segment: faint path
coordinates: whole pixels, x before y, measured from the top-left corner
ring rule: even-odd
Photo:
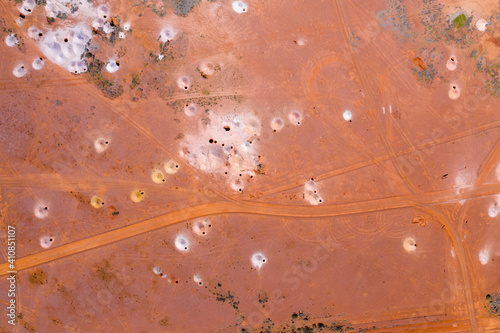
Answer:
[[[457,257],[460,265],[464,286],[471,331],[478,332],[474,303],[472,295],[472,285],[467,264],[467,259],[464,248],[456,228],[440,214],[436,208],[425,205],[425,209],[430,213],[439,218],[451,240],[457,249]],[[370,84],[358,59],[349,40],[349,31],[343,7],[339,0],[333,0],[335,6],[337,10],[337,15],[342,31],[345,43],[351,55],[352,61],[359,78],[363,90],[367,93],[367,97],[373,109],[377,107],[374,99],[376,95],[376,88]],[[397,161],[397,157],[387,138],[382,131],[381,124],[373,110],[369,107],[365,112],[371,118],[379,133],[379,137],[386,148],[392,164],[400,178],[406,186],[414,195],[421,194],[421,190],[412,183],[408,176]]]
[[[490,153],[485,159],[481,165],[478,172],[478,176],[475,183],[476,186],[483,184],[489,175],[495,170],[497,166],[500,162],[500,139]]]

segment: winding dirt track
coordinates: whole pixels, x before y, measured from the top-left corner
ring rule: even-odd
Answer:
[[[463,194],[458,199],[455,190],[451,190],[415,195],[409,195],[355,203],[317,207],[305,207],[283,206],[267,204],[243,202],[239,203],[225,202],[217,202],[187,208],[98,235],[22,258],[17,259],[16,264],[18,271],[26,269],[99,247],[184,221],[204,216],[235,213],[264,215],[288,217],[328,217],[362,213],[406,207],[419,206],[425,206],[491,195],[500,192],[500,184],[492,184],[473,189],[464,190]],[[0,275],[8,274],[8,263],[2,263],[0,267]]]
[[[464,285],[470,330],[474,332],[478,332],[469,261],[458,226],[461,221],[449,221],[440,210],[439,204],[459,201],[493,195],[500,192],[500,184],[483,184],[500,160],[500,145],[498,141],[482,164],[474,186],[462,189],[458,195],[456,189],[422,193],[411,181],[397,160],[398,157],[429,148],[480,132],[489,130],[498,126],[499,122],[489,124],[428,143],[414,146],[403,151],[396,152],[383,132],[384,127],[380,118],[376,112],[380,89],[369,81],[365,72],[349,41],[349,28],[344,7],[353,6],[354,3],[333,0],[333,4],[337,10],[339,25],[345,44],[352,57],[354,68],[371,106],[366,112],[375,126],[386,151],[385,156],[377,157],[364,146],[358,147],[370,160],[319,175],[315,178],[321,180],[368,166],[375,165],[383,171],[385,175],[403,186],[410,194],[366,201],[335,205],[312,207],[278,205],[259,202],[238,201],[220,191],[210,177],[200,176],[221,201],[194,206],[149,219],[124,227],[21,258],[16,260],[16,270],[19,271],[34,267],[172,225],[203,216],[226,214],[251,214],[286,217],[331,217],[410,207],[427,212],[443,225],[446,232],[456,250]],[[0,184],[10,187],[22,187],[29,189],[38,187],[65,190],[72,190],[79,183],[51,175],[45,175],[34,177],[16,175],[17,178],[0,176]],[[128,105],[117,102],[104,101],[109,110],[133,128],[157,148],[168,154],[173,154],[166,145],[152,135],[146,126],[133,119]],[[314,85],[321,71],[335,63],[342,62],[339,55],[326,55],[315,63],[304,76],[305,88],[311,100],[315,102],[319,99]],[[96,179],[87,179],[87,185],[105,184],[117,188],[130,188],[130,182],[100,180]],[[71,84],[81,85],[85,92],[96,99],[100,99],[100,94],[95,88],[84,85],[87,81],[80,78],[70,80]],[[263,192],[262,197],[294,188],[295,184],[285,183]],[[270,34],[264,39],[247,39],[245,43],[267,43],[279,37],[281,34]],[[192,175],[201,176],[190,165],[181,161],[183,167]],[[0,267],[0,275],[5,275],[9,273],[8,263],[2,263]],[[236,89],[228,93],[221,92],[220,96],[242,94],[243,89]],[[16,90],[22,86],[7,86],[5,82],[0,82],[0,88]],[[63,85],[69,84],[64,80],[53,80],[50,84]],[[219,50],[224,53],[233,47],[229,43]],[[390,161],[394,171],[382,165],[383,161]],[[137,185],[153,188],[155,186],[137,182]],[[7,11],[12,9],[2,2],[2,8]],[[190,189],[179,189],[185,193],[194,194]],[[37,47],[29,38],[25,38],[32,47]],[[398,126],[393,122],[385,126]],[[168,101],[179,99],[175,96]],[[351,133],[349,137],[357,138]],[[189,97],[204,97],[194,95]]]

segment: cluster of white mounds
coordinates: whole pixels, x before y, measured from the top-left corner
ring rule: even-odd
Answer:
[[[199,220],[194,221],[192,225],[192,229],[193,233],[197,236],[205,236],[208,234],[208,230],[213,226],[211,222],[208,218],[204,218]],[[190,237],[183,233],[179,233],[176,237],[174,241],[174,245],[177,250],[183,252],[187,252],[190,248]]]
[[[91,1],[71,0],[47,0],[45,5],[46,17],[55,18],[62,14],[68,17],[72,22],[62,27],[48,30],[44,33],[35,26],[30,26],[27,30],[27,35],[38,42],[38,46],[47,59],[74,74],[84,73],[88,70],[87,65],[83,58],[92,36],[91,28],[102,29],[103,34],[110,34],[116,29],[110,22],[110,9],[105,3],[95,7],[91,6]],[[17,9],[24,15],[28,15],[32,13],[36,5],[35,0],[24,0]],[[27,75],[27,68],[23,63],[13,69],[13,75],[19,78]],[[106,63],[106,70],[111,73],[117,72],[119,64],[113,58]],[[12,47],[20,43],[14,33],[6,37],[5,44]],[[32,62],[32,67],[36,70],[42,69],[45,61],[39,57]],[[124,28],[127,32],[130,28],[130,23],[126,22]],[[121,32],[119,37],[124,38],[125,34]],[[92,20],[92,25],[87,24]]]
[[[83,73],[87,71],[87,65],[83,58],[88,45],[92,37],[92,33],[91,28],[100,29],[106,34],[112,33],[115,29],[109,21],[110,15],[110,11],[109,6],[102,4],[94,8],[89,1],[67,0],[47,0],[45,7],[47,17],[54,18],[61,14],[68,16],[75,23],[54,29],[50,29],[43,33],[35,26],[32,26],[27,29],[28,36],[38,41],[39,47],[43,54],[52,62],[74,74]],[[31,0],[25,0],[19,9],[23,13],[33,10],[35,3]],[[111,58],[106,67],[109,72],[115,72],[118,68],[118,64]],[[35,60],[33,66],[35,69],[43,67],[43,63]],[[92,25],[87,24],[92,20]],[[130,29],[129,23],[126,28]]]
[[[297,126],[301,125],[301,124],[303,120],[303,116],[302,112],[298,109],[294,107],[288,114],[287,118],[291,125]],[[278,116],[274,116],[270,121],[270,127],[274,133],[280,132],[284,127],[285,126],[285,122],[282,117]]]
[[[307,181],[306,182],[304,186],[303,198],[307,201],[312,205],[317,205],[323,202],[323,200],[319,194],[318,195],[318,190],[315,181],[311,179]]]
[[[260,163],[256,148],[256,140],[261,134],[261,121],[251,112],[236,112],[221,114],[209,111],[204,118],[200,120],[198,131],[194,134],[185,135],[180,154],[185,159],[194,167],[208,173],[217,173],[229,175],[231,189],[242,192],[247,176],[253,177]]]
[[[153,181],[154,182],[158,184],[164,183],[166,180],[165,173],[168,175],[172,175],[178,172],[180,165],[171,159],[164,163],[163,168],[154,168],[152,171],[151,177]]]
[[[192,229],[195,234],[199,236],[206,236],[208,232],[208,229],[212,227],[212,225],[209,219],[208,218],[204,218],[204,219],[197,221],[193,223]]]
[[[73,27],[60,28],[47,31],[40,40],[39,45],[40,49],[47,58],[52,62],[68,70],[69,72],[77,74],[82,73],[87,71],[87,66],[83,58],[87,45],[92,37],[91,31],[83,24],[81,23]]]

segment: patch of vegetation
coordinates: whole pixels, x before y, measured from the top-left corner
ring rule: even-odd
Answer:
[[[99,279],[108,282],[112,280],[112,279],[115,275],[112,271],[110,263],[106,260],[102,260],[104,261],[100,264],[96,265],[94,269],[95,273]]]
[[[258,296],[258,302],[262,304],[266,303],[270,300],[269,299],[266,292],[264,290],[260,290]]]
[[[29,278],[30,283],[34,284],[38,284],[42,285],[46,283],[47,281],[47,273],[46,273],[40,269],[37,269],[33,271]]]
[[[170,0],[171,4],[172,5],[174,9],[174,13],[177,15],[185,17],[191,12],[194,6],[198,4],[201,0]]]
[[[408,15],[405,4],[402,0],[386,0],[387,9],[381,11],[376,14],[377,20],[383,27],[392,29],[395,33],[395,37],[400,41],[405,42],[415,37],[415,35],[412,31],[413,27]]]
[[[411,71],[416,75],[418,80],[423,83],[426,84],[432,84],[434,81],[437,72],[433,65],[434,64],[428,64],[430,65],[426,66],[425,70],[419,70],[415,68],[412,68]]]
[[[295,312],[292,316],[292,322],[279,325],[277,325],[269,318],[263,321],[262,326],[255,329],[243,328],[241,332],[257,332],[261,333],[264,332],[268,333],[275,332],[292,332],[303,333],[326,332],[350,332],[356,329],[347,322],[327,322],[323,321],[319,322],[308,321],[308,316],[301,312]],[[299,319],[303,320],[299,322],[293,322]]]
[[[56,17],[59,19],[64,20],[68,18],[68,17],[67,13],[59,12]]]
[[[225,293],[215,293],[216,299],[217,301],[225,303],[227,301],[235,310],[239,311],[239,304],[240,302],[235,300],[235,296],[230,293],[232,292],[228,291]]]
[[[94,82],[95,85],[103,92],[105,96],[111,99],[117,98],[123,94],[123,86],[118,84],[113,80],[109,80],[105,78],[102,71],[104,67],[105,63],[95,58],[93,54],[87,52],[86,57],[88,61],[88,73]]]
[[[168,324],[168,318],[166,315],[164,318],[159,321],[161,322],[159,322],[161,326],[167,326]]]
[[[264,175],[266,174],[263,166],[261,165],[263,164],[259,164],[257,167],[256,174]]]
[[[121,40],[119,37],[119,32],[123,30],[121,29],[120,24],[120,20],[114,17],[112,17],[106,22],[108,22],[110,26],[114,28],[112,32],[108,34],[104,32],[104,28],[102,27],[97,28],[93,28],[92,33],[94,35],[99,35],[104,42],[114,46],[116,42]],[[120,48],[118,52],[124,55],[125,53],[125,49],[121,48]]]
[[[492,96],[499,97],[500,95],[500,63],[495,63],[488,68],[487,73],[489,76],[488,80],[486,83],[486,87],[488,91]]]
[[[467,21],[465,14],[460,14],[462,15],[457,16],[452,22],[454,26],[458,29],[464,27]]]
[[[490,294],[486,295],[486,299],[488,302],[487,307],[489,314],[500,317],[500,293],[492,293],[494,294]]]
[[[165,16],[169,11],[173,10],[174,14],[184,17],[188,15],[197,4],[201,2],[201,0],[166,0],[158,1],[146,0],[142,0],[141,5],[152,10],[155,14],[161,17]]]
[[[139,74],[135,73],[131,73],[132,81],[130,87],[130,89],[134,90],[140,83],[140,78]]]

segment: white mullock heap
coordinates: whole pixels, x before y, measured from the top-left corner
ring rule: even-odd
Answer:
[[[228,175],[231,188],[236,191],[243,190],[244,180],[248,176],[254,176],[259,164],[257,149],[257,141],[261,131],[261,122],[252,112],[244,112],[220,114],[209,110],[200,121],[199,128],[196,135],[186,134],[180,154],[194,167],[208,173],[221,173]]]
[[[87,71],[87,66],[85,62],[82,58],[86,50],[87,44],[92,37],[91,32],[84,24],[79,24],[72,28],[60,29],[48,31],[40,41],[39,46],[44,55],[52,62],[68,70],[69,72],[77,74],[82,73]]]
[[[87,0],[48,0],[45,6],[46,13],[48,17],[57,17],[61,14],[68,16],[68,21],[64,28],[60,27],[55,29],[50,29],[43,34],[43,37],[38,35],[39,30],[35,27],[31,27],[28,33],[32,38],[39,40],[39,48],[50,61],[66,69],[73,74],[85,73],[88,69],[84,57],[88,45],[92,38],[91,25],[95,28],[102,28],[105,34],[113,33],[114,29],[107,20],[109,19],[110,11],[108,7],[104,3],[95,8]]]

